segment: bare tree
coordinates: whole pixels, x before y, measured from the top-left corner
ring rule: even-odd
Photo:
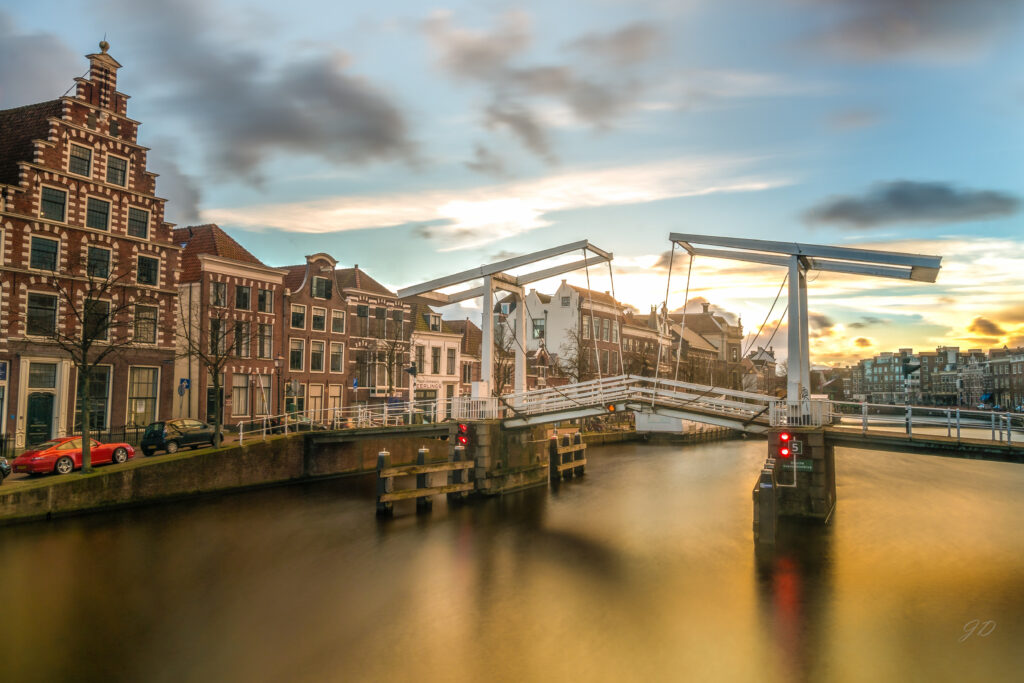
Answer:
[[[81,416],[82,458],[82,472],[92,472],[91,460],[92,400],[90,388],[99,366],[133,343],[134,337],[128,331],[129,314],[134,304],[130,295],[134,288],[131,267],[119,269],[116,254],[112,254],[110,258],[83,259],[79,254],[68,266],[68,273],[51,272],[44,276],[44,282],[55,293],[58,304],[55,310],[53,325],[34,319],[30,311],[27,322],[29,334],[40,334],[48,337],[68,355],[77,372],[77,402]]]
[[[223,408],[223,372],[229,360],[235,355],[248,355],[238,353],[241,345],[249,346],[252,342],[252,331],[250,322],[231,320],[226,308],[210,306],[206,316],[201,315],[204,308],[201,304],[194,304],[193,309],[186,314],[184,305],[179,305],[180,323],[178,329],[178,356],[190,360],[194,358],[207,371],[213,382],[214,400],[215,447],[219,447],[222,442]]]
[[[560,372],[568,378],[571,383],[578,383],[587,379],[593,371],[595,346],[591,340],[584,338],[580,328],[568,330],[566,340],[560,347],[558,356]]]
[[[515,339],[511,330],[507,324],[496,326],[494,341],[493,392],[496,397],[505,394],[505,388],[512,385],[514,381],[515,363]]]
[[[377,358],[384,363],[388,392],[388,396],[392,395],[397,385],[397,380],[402,376],[401,369],[404,364],[409,347],[409,342],[405,337],[404,331],[405,327],[404,322],[400,325],[393,325],[394,329],[391,337],[382,339],[377,342]]]

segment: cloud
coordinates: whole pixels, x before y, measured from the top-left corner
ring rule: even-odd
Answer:
[[[16,107],[54,99],[62,95],[73,83],[73,76],[84,71],[84,60],[73,52],[61,39],[51,33],[21,33],[11,17],[4,11],[0,9],[0,63],[3,67],[0,71],[0,109]]]
[[[788,184],[784,179],[749,175],[743,172],[748,160],[724,158],[693,158],[628,166],[568,171],[535,179],[505,182],[481,187],[393,194],[336,197],[319,201],[248,206],[204,211],[204,218],[224,225],[259,230],[274,228],[294,232],[319,233],[428,223],[427,236],[445,243],[444,251],[472,248],[550,225],[547,213],[571,209],[644,203],[672,198],[728,192],[760,191]]]
[[[617,30],[607,33],[587,33],[567,45],[568,49],[577,50],[587,55],[616,64],[630,64],[644,61],[651,58],[663,40],[661,32],[654,26],[648,23],[638,22],[624,26]]]
[[[518,63],[526,54],[533,42],[532,18],[524,11],[510,11],[501,16],[490,30],[470,29],[456,24],[450,11],[436,11],[420,24],[441,69],[455,79],[482,85],[489,95],[481,110],[481,122],[486,129],[508,131],[527,149],[550,165],[559,161],[547,131],[548,124],[542,111],[560,106],[571,112],[571,122],[605,130],[637,105],[643,83],[623,70],[647,59],[656,32],[646,25],[632,24],[607,34],[590,34],[570,43],[571,51],[603,62],[599,68],[588,70],[588,64],[548,64],[524,66]]]
[[[968,327],[968,331],[976,334],[991,337],[997,337],[1005,335],[1006,331],[996,323],[984,317],[979,316],[975,318]]]
[[[1000,311],[995,315],[1001,322],[1020,323],[1024,323],[1024,304],[1018,304]]]
[[[855,345],[860,348],[866,348],[872,346],[873,342],[869,339],[865,337],[857,337],[854,341]]]
[[[299,154],[321,159],[335,165],[362,164],[374,161],[401,160],[414,165],[417,155],[404,114],[384,90],[353,72],[349,59],[341,52],[299,58],[279,49],[272,58],[225,39],[221,18],[197,0],[178,0],[152,5],[123,0],[110,0],[111,8],[129,18],[132,28],[130,40],[138,41],[145,70],[164,88],[163,106],[187,119],[208,152],[210,166],[225,177],[240,178],[255,184],[262,182],[261,166],[277,154]]]
[[[807,223],[829,223],[862,228],[875,227],[892,223],[915,222],[946,223],[998,218],[1014,214],[1018,210],[1019,200],[1012,195],[990,190],[962,190],[944,183],[901,180],[875,184],[866,195],[858,197],[851,196],[833,197],[806,212],[804,217]]]
[[[946,62],[975,57],[1009,34],[1021,15],[1022,0],[804,0],[805,4],[810,4],[831,9],[832,21],[807,38],[812,45],[841,56],[870,61],[898,58],[907,58]]]
[[[862,316],[860,321],[854,322],[846,326],[852,329],[862,329],[867,327],[870,325],[880,325],[887,322],[885,319],[872,316]]]
[[[835,324],[827,315],[813,312],[808,314],[808,321],[810,329],[825,329],[833,327]]]
[[[508,173],[505,163],[501,158],[485,145],[477,143],[474,146],[473,158],[463,163],[469,169],[482,174],[499,177],[506,177]]]

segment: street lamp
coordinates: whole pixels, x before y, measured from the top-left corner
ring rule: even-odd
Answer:
[[[279,355],[274,360],[275,373],[277,376],[277,380],[279,399],[278,406],[279,414],[283,414],[281,408],[283,400],[283,386],[281,380],[281,373],[283,362],[283,356]]]

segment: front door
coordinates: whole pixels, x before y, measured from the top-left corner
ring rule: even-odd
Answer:
[[[53,420],[54,397],[53,393],[31,393],[27,398],[26,446],[32,446],[49,440],[52,434]]]

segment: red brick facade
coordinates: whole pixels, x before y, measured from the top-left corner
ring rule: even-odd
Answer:
[[[47,320],[51,304],[56,304],[54,323],[73,333],[74,319],[67,307],[80,305],[90,257],[106,263],[112,278],[121,278],[112,310],[126,300],[129,308],[111,320],[110,338],[120,344],[130,337],[133,343],[113,354],[102,382],[93,382],[94,412],[98,429],[140,424],[170,415],[175,348],[174,327],[180,248],[171,241],[171,225],[164,222],[164,200],[155,196],[155,175],[146,170],[146,149],[136,144],[138,123],[126,117],[127,96],[116,91],[117,62],[106,53],[105,43],[100,53],[90,55],[90,77],[76,79],[75,95],[0,112],[0,357],[0,383],[3,432],[15,435],[16,445],[73,432],[77,376],[68,356],[39,331],[38,320]],[[67,299],[59,296],[55,282],[72,293]]]

